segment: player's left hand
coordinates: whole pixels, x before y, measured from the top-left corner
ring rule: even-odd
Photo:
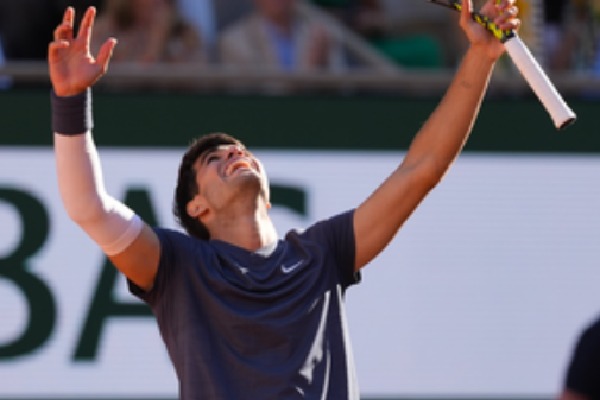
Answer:
[[[93,85],[107,70],[109,61],[117,41],[113,38],[108,39],[99,50],[97,57],[93,57],[90,53],[90,42],[96,11],[94,7],[88,8],[82,20],[77,36],[73,36],[75,11],[73,7],[68,7],[64,13],[62,22],[54,32],[54,41],[49,44],[48,58],[50,77],[55,93],[60,96],[71,96],[82,92]]]
[[[486,54],[491,58],[495,60],[499,58],[504,52],[504,45],[495,37],[483,27],[472,19],[473,6],[471,0],[463,1],[460,19],[460,24],[472,46],[484,46]],[[492,20],[501,30],[518,30],[520,23],[518,16],[518,9],[515,4],[516,0],[487,0],[479,12],[481,14]]]

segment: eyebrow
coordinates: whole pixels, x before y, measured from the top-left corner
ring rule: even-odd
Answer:
[[[201,164],[204,164],[207,158],[212,154],[218,151],[219,150],[219,146],[215,146],[213,147],[212,147],[203,152],[198,158]]]

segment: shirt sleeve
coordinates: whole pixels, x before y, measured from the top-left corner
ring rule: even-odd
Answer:
[[[129,279],[127,280],[129,291],[135,296],[152,306],[152,304],[156,303],[158,297],[163,293],[166,283],[169,279],[169,275],[173,272],[173,268],[167,268],[173,258],[173,248],[168,230],[159,228],[154,228],[154,231],[157,235],[160,245],[160,255],[158,268],[153,287],[148,291],[141,288]]]
[[[355,244],[353,222],[354,209],[352,209],[316,223],[310,230],[312,230],[318,241],[325,243],[327,247],[333,254],[337,268],[339,281],[344,289],[351,285],[359,283],[361,279],[360,273],[354,271],[355,259]]]

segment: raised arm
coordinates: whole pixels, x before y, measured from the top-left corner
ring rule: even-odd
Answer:
[[[471,19],[472,3],[464,0],[460,18],[460,24],[469,40],[470,45],[448,90],[438,106],[416,135],[403,161],[399,166],[370,197],[357,208],[354,217],[354,224],[356,244],[355,268],[358,270],[374,258],[389,242],[430,190],[436,186],[461,150],[471,130],[487,87],[494,64],[504,51],[503,45],[488,32]],[[494,0],[489,0],[480,12],[490,17],[503,29],[516,29],[519,25],[513,0],[503,0],[498,4],[494,4]]]
[[[96,58],[89,53],[90,41],[96,10],[92,6],[87,10],[82,20],[77,36],[73,35],[75,10],[70,6],[64,13],[63,20],[54,32],[54,40],[49,46],[48,59],[50,76],[53,88],[52,99],[52,125],[59,187],[64,206],[71,219],[75,222],[97,243],[118,269],[139,286],[145,289],[151,288],[156,274],[159,256],[159,242],[153,230],[149,227],[129,208],[108,194],[105,189],[99,158],[92,138],[91,99],[90,87],[106,72],[116,40],[111,38],[102,45]]]

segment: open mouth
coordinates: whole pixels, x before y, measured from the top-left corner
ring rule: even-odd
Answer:
[[[227,166],[225,173],[226,176],[230,176],[234,174],[236,172],[242,170],[253,170],[253,168],[252,164],[249,160],[245,159],[238,159]]]

